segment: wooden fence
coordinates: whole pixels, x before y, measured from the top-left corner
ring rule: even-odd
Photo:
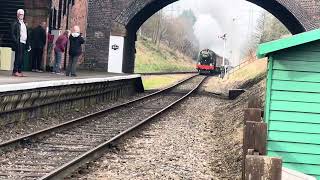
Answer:
[[[262,104],[259,97],[250,97],[248,105],[248,108],[244,109],[244,124],[245,124],[243,136],[243,160],[242,179],[247,180],[281,180],[282,164],[282,160],[278,158],[268,157],[266,156],[267,152],[267,124],[263,122],[263,111],[261,110]]]

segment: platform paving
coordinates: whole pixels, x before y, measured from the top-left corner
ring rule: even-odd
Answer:
[[[30,82],[49,81],[63,80],[78,79],[100,78],[112,77],[121,76],[127,76],[131,74],[110,73],[106,72],[97,72],[91,71],[93,72],[87,71],[80,71],[77,73],[78,77],[71,77],[63,75],[53,74],[49,72],[37,73],[39,72],[24,72],[22,73],[28,77],[17,77],[11,76],[12,71],[0,71],[0,85],[11,84],[26,83]]]
[[[11,76],[11,72],[7,71],[0,71],[0,93],[2,92],[15,91],[32,89],[50,87],[81,84],[96,83],[121,80],[128,79],[135,79],[141,76],[138,74],[122,74],[118,73],[96,72],[80,71],[77,73],[78,77],[71,77],[63,75],[54,74],[47,72],[40,73],[34,72],[24,72],[25,77],[19,77]]]

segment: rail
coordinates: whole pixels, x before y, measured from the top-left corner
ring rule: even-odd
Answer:
[[[11,177],[12,173],[7,173],[8,168],[12,172],[12,164],[18,163],[16,169],[20,167],[27,167],[23,163],[34,164],[33,168],[29,169],[22,168],[21,172],[27,172],[24,174],[14,173],[17,177],[12,178],[19,179],[26,176],[34,178],[47,179],[61,179],[77,168],[103,154],[104,150],[114,141],[155,117],[159,115],[197,90],[205,79],[205,77],[194,75],[168,88],[120,105],[93,113],[62,124],[51,127],[44,130],[9,141],[0,144],[0,151],[7,152],[1,155],[3,159],[6,159],[9,164],[4,164],[1,166],[2,172],[7,172],[0,176]],[[24,157],[17,160],[11,157],[12,153],[16,157]],[[116,114],[117,112],[122,117],[118,118],[114,118]],[[37,162],[40,159],[42,165],[41,168]],[[178,93],[175,88],[180,89]],[[45,158],[48,154],[50,158]],[[32,160],[34,156],[37,160]],[[161,104],[158,99],[162,100]],[[139,101],[144,99],[145,101]]]
[[[160,72],[146,73],[137,73],[135,74],[148,75],[164,75],[179,74],[190,74],[199,73],[196,71],[182,71],[180,72]]]

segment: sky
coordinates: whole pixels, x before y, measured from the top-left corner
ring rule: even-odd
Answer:
[[[232,65],[237,65],[240,61],[241,54],[244,49],[244,45],[254,32],[255,30],[257,19],[264,11],[263,9],[256,5],[244,0],[180,0],[164,8],[164,12],[169,15],[176,16],[184,10],[190,9],[195,13],[197,20],[194,27],[192,27],[200,43],[200,49],[209,48],[221,55],[225,54],[225,56],[231,60]],[[218,37],[227,34],[226,49],[224,52],[224,44],[223,40]]]

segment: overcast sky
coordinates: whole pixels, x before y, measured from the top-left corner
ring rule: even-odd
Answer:
[[[187,9],[191,9],[195,14],[197,18],[197,22],[193,28],[197,37],[200,42],[201,49],[206,48],[210,48],[222,56],[223,52],[223,41],[217,37],[225,33],[227,34],[227,49],[225,55],[232,60],[234,65],[238,64],[240,56],[241,50],[244,46],[244,44],[255,30],[256,25],[256,21],[259,16],[264,10],[258,6],[244,0],[180,0],[168,6],[164,10],[167,14],[172,15],[178,14]]]

